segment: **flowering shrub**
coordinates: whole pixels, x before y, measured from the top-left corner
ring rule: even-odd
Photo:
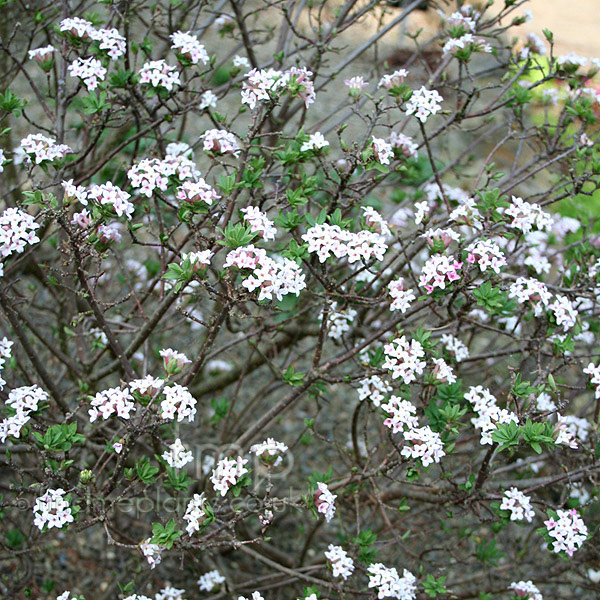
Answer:
[[[516,28],[529,17],[517,0],[485,4],[427,3],[433,33],[408,35],[400,63],[381,46],[423,3],[368,0],[305,2],[146,2],[19,5],[6,0],[0,32],[0,190],[0,442],[2,451],[0,596],[8,598],[222,599],[421,598],[590,598],[600,592],[598,567],[600,364],[598,301],[600,285],[598,94],[593,84],[600,62],[576,56],[555,56],[551,32],[525,38]]]

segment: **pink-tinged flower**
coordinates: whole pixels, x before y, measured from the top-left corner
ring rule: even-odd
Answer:
[[[234,135],[225,130],[210,129],[200,136],[203,141],[203,148],[205,152],[221,155],[231,154],[237,157],[241,151]]]
[[[163,365],[166,372],[171,375],[181,372],[186,364],[190,364],[191,360],[184,354],[176,351],[170,348],[159,350],[159,354],[163,359]]]
[[[248,206],[249,207],[242,208],[240,212],[242,211],[244,220],[250,227],[251,232],[257,234],[266,241],[275,239],[277,232],[273,222],[269,220],[266,214],[260,211],[258,207]]]
[[[72,18],[68,18],[61,21],[59,28],[61,32],[66,32],[75,37],[83,38],[88,37],[93,28],[92,23],[86,20],[76,17]]]
[[[32,59],[37,61],[39,63],[43,70],[48,71],[52,67],[53,61],[53,54],[56,50],[51,44],[49,46],[33,49],[28,52],[28,56],[30,60]]]
[[[182,253],[182,262],[189,260],[191,265],[193,273],[198,273],[205,270],[208,265],[209,267],[213,252],[209,249],[203,251],[186,253]]]
[[[392,132],[387,140],[393,149],[398,151],[407,158],[418,158],[418,145],[414,142],[412,138],[401,133]]]
[[[180,85],[180,75],[176,68],[167,64],[164,59],[146,62],[139,71],[140,79],[140,83],[150,85],[153,87],[162,87],[168,91],[172,91],[176,85]]]
[[[588,536],[588,530],[585,524],[575,509],[567,510],[556,510],[558,520],[551,518],[544,522],[550,537],[553,538],[552,548],[555,553],[559,553],[563,551],[570,557],[581,547]]]
[[[74,213],[72,219],[71,223],[85,229],[92,223],[92,217],[87,209],[84,209],[80,212]]]
[[[349,89],[349,93],[352,98],[357,99],[359,98],[361,94],[363,89],[368,86],[368,82],[365,82],[363,76],[354,76],[350,78],[345,80],[344,83]]]
[[[230,458],[225,458],[219,461],[215,469],[213,469],[210,479],[216,492],[219,492],[221,496],[225,496],[231,487],[235,486],[238,482],[248,471],[245,466],[249,460],[238,456],[236,459]]]
[[[329,146],[329,143],[320,132],[316,132],[310,135],[308,140],[301,145],[300,151],[305,152],[309,151],[318,152],[324,148]]]
[[[191,181],[185,181],[182,185],[177,188],[176,197],[179,201],[194,204],[203,203],[210,206],[221,197],[214,188],[207,184],[203,178],[199,178],[197,182]]]
[[[378,83],[378,87],[386,89],[391,90],[399,88],[403,85],[405,79],[408,75],[408,71],[404,69],[394,71],[392,74],[387,74],[382,77]]]
[[[387,165],[390,164],[390,160],[393,159],[394,155],[393,150],[391,145],[383,139],[373,136],[372,140],[374,156],[376,161],[383,165]]]
[[[460,279],[458,271],[462,268],[463,263],[455,260],[453,256],[448,256],[436,254],[429,258],[423,267],[419,282],[420,285],[425,288],[428,294],[432,293],[435,288],[445,289],[447,284]]]
[[[126,40],[115,28],[94,30],[93,27],[88,33],[92,39],[98,42],[100,50],[105,51],[109,57],[115,60],[124,55],[126,50]]]
[[[42,531],[46,525],[48,529],[55,528],[61,528],[67,523],[72,523],[74,519],[71,508],[68,502],[65,498],[66,493],[62,488],[48,490],[43,496],[37,498],[33,509],[34,515],[34,525]]]
[[[99,82],[104,81],[107,71],[100,61],[92,57],[86,59],[78,58],[68,67],[69,74],[73,77],[77,77],[82,80],[88,91],[94,91],[98,86]]]
[[[336,511],[335,502],[337,496],[331,493],[327,485],[323,482],[318,482],[317,484],[318,490],[314,498],[314,503],[318,512],[324,515],[326,521],[330,523]]]
[[[185,33],[181,31],[178,31],[170,35],[172,42],[171,48],[175,51],[177,55],[193,64],[197,64],[201,61],[205,65],[209,62],[210,58],[204,47],[194,35],[189,32]]]
[[[405,115],[413,115],[424,124],[430,116],[435,114],[441,110],[441,104],[443,97],[435,90],[429,90],[422,86],[419,90],[414,91],[410,99],[406,104]]]
[[[533,583],[531,580],[527,581],[514,582],[509,585],[508,589],[512,590],[517,597],[522,598],[526,597],[530,600],[543,600],[543,597],[539,590]]]

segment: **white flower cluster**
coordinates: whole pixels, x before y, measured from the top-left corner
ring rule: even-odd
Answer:
[[[212,570],[202,575],[197,582],[201,591],[211,592],[217,589],[221,584],[225,582],[225,578],[220,574],[218,570]]]
[[[541,412],[551,412],[557,410],[557,406],[548,393],[542,392],[536,399],[536,409]]]
[[[186,364],[190,364],[191,360],[184,354],[177,351],[171,348],[167,348],[165,349],[161,349],[159,352],[160,357],[163,358],[163,365],[166,371],[169,368],[174,368],[180,371]]]
[[[20,141],[20,151],[26,155],[26,161],[29,162],[33,159],[36,165],[46,161],[52,161],[64,158],[69,153],[73,152],[69,146],[64,144],[57,144],[55,139],[47,137],[40,133],[28,135]]]
[[[426,239],[430,247],[433,247],[436,242],[441,242],[446,249],[453,241],[459,242],[461,238],[460,234],[449,228],[430,228],[425,233],[419,236]]]
[[[389,144],[391,145],[393,149],[398,150],[405,156],[409,158],[418,158],[418,146],[412,138],[402,133],[397,133],[392,131],[388,139]]]
[[[445,22],[448,27],[453,29],[458,30],[459,36],[465,31],[469,31],[474,32],[476,28],[475,21],[470,16],[466,15],[461,12],[454,12],[447,18]]]
[[[268,219],[266,213],[261,212],[258,207],[248,206],[240,210],[244,215],[244,219],[248,224],[252,233],[256,233],[266,241],[274,240],[277,233],[277,230],[272,221]]]
[[[260,593],[261,592],[256,591],[254,592],[253,592],[251,596],[251,600],[264,600],[264,599]],[[248,600],[248,599],[242,596],[241,596],[237,599],[240,600]]]
[[[104,421],[114,414],[124,419],[130,419],[130,413],[136,410],[134,403],[134,399],[128,387],[123,389],[117,388],[112,388],[97,393],[91,401],[92,408],[89,409],[90,422],[94,422],[101,415]]]
[[[144,159],[133,165],[128,171],[127,175],[133,188],[140,190],[140,193],[150,198],[154,190],[158,189],[163,192],[167,190],[169,183],[169,177],[175,177],[182,182],[188,179],[193,179],[203,182],[203,188],[207,184],[202,180],[198,180],[200,173],[193,162],[183,154],[176,155],[168,154],[164,160],[155,159]],[[177,199],[182,199],[178,192]],[[189,190],[192,192],[200,190]],[[185,187],[184,191],[189,191]],[[204,197],[201,198],[206,201]]]
[[[147,61],[139,71],[140,78],[139,81],[143,84],[148,84],[154,87],[161,87],[171,92],[175,86],[180,84],[180,74],[174,66],[170,66],[164,59]]]
[[[442,52],[445,57],[449,53],[456,57],[456,52],[467,48],[474,52],[492,53],[492,49],[491,45],[481,38],[475,38],[472,33],[467,33],[457,38],[450,38],[445,44]]]
[[[28,244],[32,245],[40,241],[35,232],[40,226],[31,215],[20,209],[11,207],[4,210],[0,217],[0,258],[5,258],[14,253],[22,253]],[[2,264],[0,262],[0,277],[3,273]]]
[[[480,386],[471,386],[469,390],[463,397],[473,405],[474,412],[478,413],[478,417],[471,419],[472,424],[478,429],[482,429],[480,443],[484,445],[493,443],[492,436],[493,431],[497,429],[497,424],[505,424],[511,422],[518,423],[518,417],[512,412],[506,409],[501,409],[496,405],[497,400],[487,389]]]
[[[68,32],[75,37],[83,39],[89,38],[99,43],[99,49],[107,51],[108,56],[115,60],[124,55],[126,50],[126,40],[115,28],[107,29],[95,29],[91,22],[77,17],[64,19],[60,23],[59,28],[61,32]]]
[[[455,337],[451,334],[443,334],[440,339],[442,343],[447,351],[454,355],[456,362],[460,362],[465,359],[469,357],[469,351],[466,345],[462,341]]]
[[[129,202],[130,194],[126,192],[111,182],[103,184],[91,186],[87,192],[87,196],[88,200],[93,200],[100,205],[111,207],[118,217],[125,216],[130,221],[135,208],[133,204]]]
[[[221,496],[225,496],[230,488],[236,484],[242,476],[248,472],[245,466],[249,460],[241,457],[235,459],[226,457],[219,461],[213,470],[210,478],[216,492],[220,492]]]
[[[531,580],[527,581],[522,580],[518,582],[513,582],[509,585],[508,589],[513,590],[517,596],[521,598],[526,597],[530,600],[543,600],[543,597],[539,590],[533,583]]]
[[[284,72],[273,69],[253,69],[246,74],[241,93],[242,104],[246,104],[252,109],[256,108],[258,102],[274,99],[278,93],[286,88],[293,96],[301,98],[307,107],[315,101],[315,95],[314,84],[310,78],[313,74],[305,68],[292,67]]]
[[[29,59],[34,59],[39,62],[43,62],[48,60],[52,58],[52,54],[57,50],[51,45],[35,49],[33,49],[28,51],[28,55]]]
[[[2,377],[2,373],[6,360],[10,359],[12,354],[11,349],[13,343],[5,337],[0,340],[0,392],[6,383],[6,382]],[[0,428],[1,431],[1,425]]]
[[[332,302],[330,311],[328,315],[327,326],[328,336],[333,339],[340,340],[345,332],[350,331],[357,315],[357,311],[349,306],[342,310],[337,310],[337,303]],[[320,320],[322,320],[322,315],[319,316]]]
[[[67,494],[62,488],[57,489],[48,489],[44,495],[36,499],[33,509],[34,517],[34,525],[42,531],[46,525],[49,529],[54,528],[62,528],[64,524],[75,521],[68,501],[63,497]]]
[[[151,569],[154,569],[157,565],[161,563],[163,547],[157,544],[151,543],[151,538],[149,538],[141,542],[139,546]]]
[[[0,442],[4,443],[8,436],[19,438],[22,427],[31,419],[30,414],[37,410],[40,402],[44,402],[48,400],[48,394],[36,385],[17,388],[11,390],[5,404],[14,410],[15,414],[6,418],[0,422]],[[3,343],[2,355],[3,359],[10,355],[7,351],[4,338]]]
[[[444,383],[449,384],[455,383],[457,379],[453,371],[452,367],[449,366],[443,358],[433,358],[432,361],[435,365],[433,369],[432,373],[436,381]]]
[[[458,223],[471,226],[477,229],[483,228],[481,224],[482,218],[481,214],[476,206],[476,202],[473,198],[466,196],[468,197],[461,198],[457,200],[459,204],[449,215],[449,219]]]
[[[207,515],[206,509],[207,503],[204,493],[198,494],[196,493],[187,505],[185,514],[184,514],[183,519],[187,521],[186,530],[190,536],[199,531],[201,526]]]
[[[182,253],[182,262],[189,259],[193,271],[196,272],[203,270],[206,266],[210,265],[210,261],[214,253],[209,249],[203,251],[186,253]]]
[[[393,311],[399,310],[403,314],[410,308],[411,304],[416,298],[413,289],[404,289],[404,278],[400,278],[389,283],[388,286],[389,294],[393,301],[390,306],[390,310]]]
[[[184,181],[177,189],[176,198],[182,202],[187,202],[193,204],[197,204],[201,202],[211,206],[213,202],[221,198],[214,188],[207,184],[203,178],[199,178],[198,181]]]
[[[339,226],[325,223],[316,225],[308,229],[306,233],[302,235],[302,239],[309,244],[307,249],[309,253],[316,253],[321,263],[325,262],[332,255],[338,258],[346,257],[349,263],[353,263],[361,259],[367,261],[373,258],[382,261],[387,248],[383,237],[368,230],[362,230],[356,233],[341,229]]]
[[[108,56],[115,60],[124,55],[126,50],[126,39],[115,28],[94,30],[93,28],[88,31],[91,38],[99,43],[99,49],[107,51]]]
[[[345,580],[350,576],[351,576],[354,570],[354,563],[352,559],[342,547],[330,544],[324,554],[328,561],[332,569],[333,577],[341,577]]]
[[[169,446],[169,450],[162,453],[162,458],[172,467],[177,468],[181,468],[193,460],[192,452],[187,450],[179,438],[178,438]]]
[[[512,204],[504,210],[504,214],[508,216],[512,219],[508,224],[509,227],[518,229],[524,233],[528,233],[532,230],[534,226],[539,230],[550,230],[553,224],[553,217],[548,213],[544,212],[538,204],[534,203],[529,203],[518,197],[512,196]]]
[[[587,367],[583,369],[583,373],[590,375],[590,383],[595,386],[595,398],[600,400],[600,364],[595,366],[593,362],[590,362]]]
[[[379,407],[381,402],[387,393],[392,391],[393,388],[385,381],[375,374],[359,382],[360,386],[357,390],[359,396],[359,400],[362,401],[368,399],[372,402],[374,406]]]
[[[324,515],[326,522],[330,522],[333,518],[336,511],[335,502],[337,495],[332,494],[327,484],[323,482],[317,482],[318,491],[315,496],[314,501],[315,507],[319,513]]]
[[[177,422],[181,422],[187,417],[188,422],[192,422],[196,413],[196,399],[190,393],[187,388],[175,383],[174,385],[165,387],[163,391],[165,397],[161,403],[161,418],[174,421],[177,416]]]
[[[436,288],[445,289],[446,285],[460,279],[460,276],[457,271],[462,268],[463,263],[458,261],[452,256],[448,256],[441,254],[435,254],[427,260],[422,269],[419,281],[419,285],[423,287],[430,295]]]
[[[121,240],[121,234],[119,230],[119,223],[100,224],[97,229],[97,233],[99,241],[103,244],[108,244],[112,242],[119,243]]]
[[[544,309],[548,307],[552,296],[545,284],[536,279],[532,278],[519,277],[514,283],[510,285],[509,292],[509,297],[515,298],[519,304],[531,303],[535,316],[540,316]]]
[[[484,240],[480,239],[472,243],[466,248],[467,256],[467,262],[473,264],[478,264],[481,273],[489,268],[499,275],[500,269],[507,264],[506,258],[497,243],[490,240]]]
[[[210,90],[206,90],[206,91],[202,93],[201,100],[199,105],[199,109],[202,110],[209,108],[216,108],[217,104],[218,97]]]
[[[521,521],[525,519],[530,523],[535,515],[532,507],[530,498],[521,492],[515,487],[511,487],[510,489],[504,492],[503,499],[499,509],[510,511],[510,521]]]
[[[392,145],[381,138],[376,138],[374,135],[372,138],[372,145],[373,149],[374,157],[376,161],[383,165],[388,165],[393,157],[394,159],[394,154]]]
[[[401,451],[401,455],[408,458],[420,459],[423,467],[427,467],[434,462],[439,463],[441,459],[445,454],[443,443],[441,439],[440,434],[434,431],[428,426],[418,428],[410,429],[403,432],[403,437],[406,442],[411,442],[411,444],[405,444]]]
[[[329,146],[330,144],[320,132],[316,132],[310,135],[308,140],[303,143],[300,148],[301,152],[315,151],[315,152]]]
[[[211,129],[205,132],[200,137],[203,141],[203,150],[208,153],[212,153],[220,155],[230,154],[236,157],[240,154],[240,148],[234,135],[226,130]]]
[[[197,64],[201,61],[205,65],[209,62],[210,58],[204,47],[195,36],[188,32],[177,31],[169,36],[172,41],[171,49],[193,64]]]
[[[76,17],[71,18],[67,18],[61,21],[59,25],[59,30],[62,32],[67,32],[76,37],[82,38],[89,36],[89,32],[93,27],[90,21]]]
[[[373,563],[368,567],[369,579],[368,587],[377,589],[377,596],[379,600],[390,597],[399,600],[415,600],[416,596],[416,578],[409,570],[403,569],[403,577],[400,577],[396,569],[387,567],[381,563]]]
[[[549,308],[553,312],[557,325],[562,327],[564,331],[567,331],[576,325],[578,313],[573,304],[566,296],[556,295],[553,303],[549,304]]]
[[[160,389],[164,383],[164,379],[158,379],[148,374],[145,378],[129,381],[129,387],[132,392],[138,392],[142,396],[153,397]]]
[[[369,206],[360,207],[363,212],[366,226],[374,230],[379,235],[386,237],[391,235],[389,224],[373,207]]]
[[[241,94],[242,100],[242,104],[247,104],[251,109],[255,108],[258,102],[271,99],[271,94],[275,93],[279,86],[279,80],[281,76],[281,72],[274,69],[267,69],[263,70],[253,69],[245,75],[246,81],[243,82]]]
[[[268,438],[266,440],[250,447],[250,452],[254,454],[266,463],[273,466],[278,466],[282,461],[282,455],[289,449],[284,443],[276,441],[272,438]]]
[[[579,549],[588,536],[588,529],[578,513],[574,508],[570,510],[557,510],[558,520],[551,518],[544,522],[550,537],[554,538],[553,545],[553,550],[556,554],[564,550],[568,556],[572,557],[575,551]]]
[[[385,74],[380,80],[378,84],[379,88],[389,89],[398,88],[403,84],[405,79],[410,72],[404,69],[399,69],[390,74]]]
[[[557,426],[558,435],[554,443],[559,445],[564,444],[573,449],[578,449],[578,442],[585,443],[588,439],[590,428],[590,424],[586,419],[577,417],[572,415],[558,415]]]
[[[410,401],[402,399],[396,396],[392,395],[387,403],[380,406],[389,416],[383,422],[386,427],[392,429],[393,433],[403,432],[405,428],[410,429],[414,429],[418,427],[418,420],[416,416],[416,407]]]
[[[285,258],[280,262],[268,257],[265,250],[251,245],[229,251],[224,264],[224,268],[233,266],[243,269],[252,269],[252,273],[242,281],[242,285],[250,292],[259,289],[258,301],[266,299],[271,300],[275,296],[280,302],[284,296],[292,293],[297,296],[306,287],[305,276],[297,263],[289,259]]]
[[[435,90],[429,90],[422,86],[419,90],[414,91],[410,99],[406,104],[405,115],[413,115],[424,124],[431,115],[434,115],[441,110],[441,104],[443,97]]]
[[[78,58],[68,67],[69,74],[73,77],[77,77],[82,80],[88,91],[92,91],[97,88],[99,82],[104,81],[107,71],[100,61],[92,57],[86,59]]]
[[[425,354],[423,347],[418,341],[414,340],[408,341],[404,335],[395,339],[390,343],[384,345],[384,354],[386,359],[382,367],[391,371],[393,379],[402,378],[405,384],[409,384],[416,380],[416,376],[422,374],[426,363],[420,360]]]
[[[185,600],[183,596],[185,593],[185,589],[178,589],[171,586],[167,586],[159,592],[155,594],[154,600]]]

